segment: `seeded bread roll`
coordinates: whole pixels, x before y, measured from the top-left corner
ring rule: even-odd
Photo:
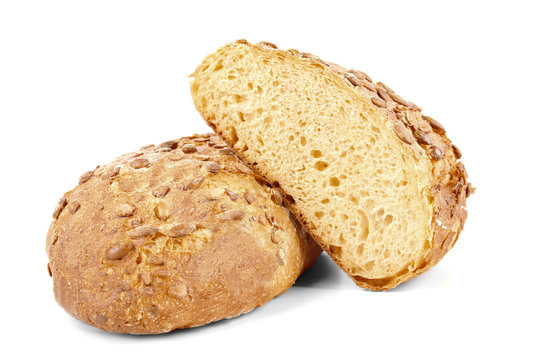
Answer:
[[[243,40],[226,46],[206,58],[193,74],[192,93],[195,105],[206,121],[242,157],[271,182],[278,183],[285,192],[287,205],[322,247],[359,286],[375,290],[389,289],[426,271],[437,263],[454,244],[463,227],[467,214],[465,207],[466,197],[474,190],[468,182],[460,151],[446,136],[444,127],[432,118],[422,114],[418,106],[405,100],[384,84],[373,82],[366,74],[324,61],[313,55],[292,50],[282,51],[270,43],[251,44]]]
[[[264,304],[290,287],[302,271],[314,263],[321,250],[282,204],[282,194],[240,161],[236,154],[215,135],[201,135],[144,147],[140,151],[121,156],[111,163],[83,174],[77,187],[62,197],[53,214],[54,220],[49,229],[46,248],[49,259],[49,272],[53,279],[56,299],[70,315],[106,331],[140,334],[161,333],[175,329],[199,326],[218,320],[238,316]]]

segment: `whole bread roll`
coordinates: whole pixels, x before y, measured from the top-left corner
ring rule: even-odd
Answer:
[[[322,247],[359,286],[375,290],[389,289],[430,269],[452,248],[462,230],[467,214],[465,207],[466,197],[474,190],[468,182],[460,151],[446,136],[444,127],[431,117],[423,115],[418,106],[404,99],[384,84],[374,82],[364,73],[327,62],[313,55],[292,50],[284,51],[267,42],[252,44],[241,40],[224,47],[207,57],[193,74],[192,93],[195,105],[206,121],[242,157],[271,182],[278,183],[285,192],[287,205]]]
[[[315,262],[321,250],[283,205],[281,192],[245,165],[227,145],[215,135],[201,135],[144,147],[140,151],[124,155],[107,165],[99,167],[82,175],[78,186],[64,195],[56,207],[48,234],[46,249],[57,302],[71,315],[89,324],[107,331],[139,334],[162,333],[175,329],[199,326],[218,320],[238,316],[264,304],[290,287],[301,273]]]

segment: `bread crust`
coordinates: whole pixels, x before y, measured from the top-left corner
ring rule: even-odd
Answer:
[[[174,329],[199,326],[214,321],[240,315],[264,304],[290,287],[302,271],[314,263],[321,250],[283,204],[281,193],[243,163],[220,138],[212,134],[204,134],[144,147],[138,151],[121,156],[108,165],[98,167],[82,175],[78,186],[64,195],[55,209],[47,237],[46,247],[56,300],[71,315],[93,326],[112,332],[140,334],[164,333]]]
[[[339,65],[325,61],[314,55],[292,49],[287,51],[280,50],[273,44],[266,42],[252,44],[242,39],[233,44],[229,44],[220,51],[229,47],[247,47],[268,57],[286,59],[299,67],[309,66],[311,70],[317,64],[320,77],[328,78],[332,83],[337,82],[348,89],[358,100],[359,105],[366,106],[393,127],[395,135],[419,163],[420,175],[428,178],[428,187],[424,190],[432,208],[431,231],[432,235],[431,248],[423,263],[413,269],[407,268],[391,277],[371,279],[351,274],[338,255],[334,254],[327,240],[317,235],[312,222],[300,211],[290,196],[286,196],[286,204],[308,230],[319,244],[333,259],[359,286],[373,290],[386,290],[421,274],[433,267],[453,246],[462,230],[467,216],[466,199],[475,190],[467,180],[467,174],[463,165],[459,160],[461,152],[448,138],[442,125],[430,117],[423,115],[418,106],[404,99],[383,83],[375,83],[365,73],[352,69],[348,70]],[[209,125],[231,145],[235,142],[228,133],[222,131],[214,124],[220,120],[210,117],[198,106],[199,110]],[[254,164],[254,168],[274,182],[281,179],[272,179],[264,167]],[[195,79],[202,66],[209,66],[204,63],[195,72]],[[258,163],[258,159],[245,159]],[[242,157],[242,149],[237,149]]]

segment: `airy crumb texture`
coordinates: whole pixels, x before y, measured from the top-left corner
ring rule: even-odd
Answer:
[[[146,146],[135,152],[120,157],[109,164],[83,174],[77,187],[63,196],[56,207],[48,234],[46,250],[50,261],[48,269],[53,279],[56,299],[71,315],[106,331],[142,334],[167,332],[174,329],[199,326],[221,319],[234,317],[260,306],[289,288],[303,271],[314,263],[321,250],[282,203],[282,192],[246,166],[218,136],[207,134],[166,142],[158,146]]]
[[[192,93],[195,105],[208,124],[251,165],[270,181],[279,185],[286,193],[286,203],[322,247],[359,286],[375,290],[389,289],[428,270],[454,245],[466,219],[465,197],[474,190],[467,182],[465,169],[459,159],[462,153],[447,139],[443,126],[432,118],[422,115],[418,106],[405,100],[384,84],[373,82],[366,74],[324,61],[313,55],[292,50],[284,51],[267,42],[252,44],[241,40],[224,47],[207,57],[193,74]]]

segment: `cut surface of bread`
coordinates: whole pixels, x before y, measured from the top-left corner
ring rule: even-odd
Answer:
[[[465,197],[474,190],[467,181],[459,150],[447,139],[443,126],[432,118],[422,115],[420,107],[403,99],[383,83],[375,83],[364,73],[324,61],[313,55],[292,50],[284,51],[267,42],[252,44],[242,40],[220,49],[206,58],[193,74],[192,93],[195,105],[208,124],[251,165],[270,181],[280,185],[286,194],[286,203],[321,246],[358,285],[373,290],[388,289],[424,272],[440,260],[456,241],[466,218]]]
[[[167,332],[176,329],[203,325],[213,321],[240,315],[264,304],[290,287],[304,269],[313,265],[321,250],[282,203],[281,193],[243,163],[231,149],[216,135],[201,135],[144,147],[138,151],[121,156],[111,163],[83,174],[77,187],[64,195],[56,207],[47,237],[47,253],[49,257],[49,273],[53,279],[55,296],[59,304],[74,317],[106,331],[142,334]]]

